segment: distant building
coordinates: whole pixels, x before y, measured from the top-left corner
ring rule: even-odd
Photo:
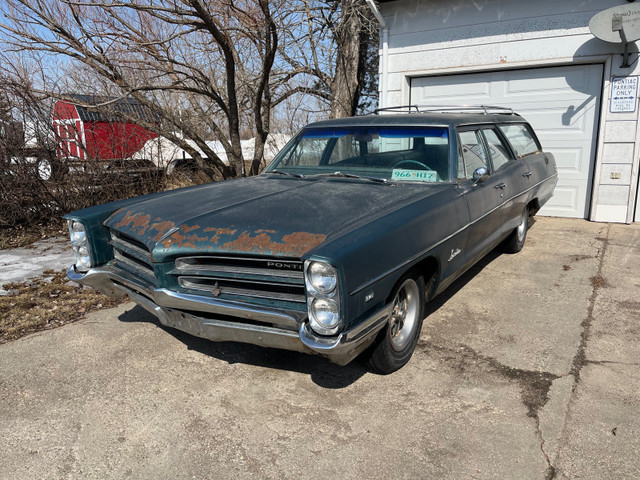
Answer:
[[[149,110],[134,99],[120,99],[105,107],[95,108],[83,106],[108,103],[111,98],[87,95],[68,95],[66,99],[57,101],[54,107],[53,123],[57,147],[57,155],[62,158],[77,160],[95,159],[100,160],[111,160],[129,158],[137,152],[150,140],[157,138],[157,134],[131,121],[132,118],[138,118],[145,121],[154,123],[158,121]]]

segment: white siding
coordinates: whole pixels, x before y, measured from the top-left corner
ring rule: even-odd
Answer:
[[[570,66],[501,71],[471,74],[413,78],[411,85],[411,104],[480,104],[509,106],[522,115],[532,124],[545,150],[554,154],[560,178],[554,196],[539,213],[543,215],[584,218],[588,216],[594,163],[598,113],[602,86],[602,65],[572,65]]]
[[[588,21],[597,13],[607,8],[624,4],[623,0],[538,0],[534,2],[515,0],[400,0],[379,5],[389,27],[388,47],[386,92],[381,93],[388,106],[406,104],[410,101],[411,79],[472,72],[486,72],[548,66],[593,63],[604,67],[604,81],[600,95],[598,131],[591,140],[596,153],[595,164],[590,174],[593,181],[591,209],[585,216],[594,220],[632,222],[638,182],[638,141],[639,133],[638,113],[609,113],[610,78],[614,76],[640,75],[640,62],[634,62],[632,68],[620,69],[622,45],[603,42],[593,37],[588,28]],[[459,97],[445,103],[462,103],[463,98]],[[481,97],[484,92],[474,92]]]

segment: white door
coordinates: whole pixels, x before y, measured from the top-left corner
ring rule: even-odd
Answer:
[[[471,74],[412,78],[410,104],[423,105],[495,105],[509,107],[524,117],[534,128],[545,150],[554,154],[558,168],[559,180],[553,197],[541,211],[541,215],[568,217],[587,218],[589,214],[603,72],[603,65],[597,64],[500,71]]]

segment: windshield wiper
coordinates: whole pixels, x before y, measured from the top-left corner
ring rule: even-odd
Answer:
[[[337,171],[332,173],[325,173],[313,175],[311,176],[316,177],[336,177],[347,178],[360,179],[367,180],[379,183],[388,183],[388,180],[383,178],[368,176],[363,176]]]
[[[277,170],[273,170],[266,173],[270,173],[284,175],[291,176],[297,178],[303,178],[305,177],[301,174],[283,171]]]

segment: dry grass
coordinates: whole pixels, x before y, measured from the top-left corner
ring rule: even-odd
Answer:
[[[0,297],[0,344],[37,331],[53,328],[79,320],[91,311],[100,309],[113,307],[119,304],[122,300],[110,298],[90,288],[84,288],[69,281],[64,272],[57,272],[50,270],[43,272],[43,277],[28,283],[12,283],[3,285],[4,290],[11,291],[10,295]]]
[[[171,190],[186,187],[207,183],[211,182],[211,180],[207,175],[199,171],[191,173],[176,172],[170,176],[167,176],[163,190]]]
[[[12,228],[4,228],[0,229],[0,250],[7,249],[26,247],[37,241],[52,237],[67,236],[68,232],[66,222],[60,218],[56,218],[50,224],[39,224],[28,227],[21,226]]]

